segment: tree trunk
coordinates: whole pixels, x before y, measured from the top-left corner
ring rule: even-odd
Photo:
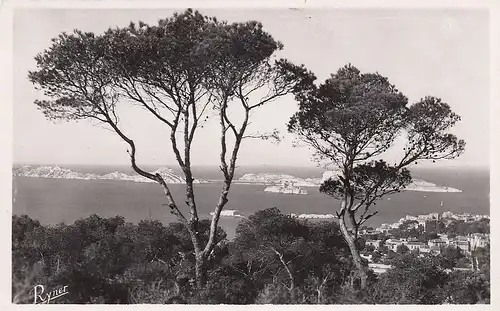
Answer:
[[[321,282],[318,286],[316,290],[317,292],[317,304],[321,304],[322,293],[324,284],[324,282]]]
[[[181,294],[181,288],[178,281],[176,280],[174,280],[175,295],[178,296]]]
[[[198,290],[200,290],[205,287],[207,280],[207,259],[206,257],[201,255],[197,255],[196,257],[195,270],[196,279],[196,283]]]
[[[365,268],[362,263],[362,259],[360,255],[359,251],[356,245],[356,242],[352,234],[348,230],[345,221],[344,216],[344,212],[339,219],[339,223],[341,231],[349,247],[352,257],[355,266],[357,270],[357,276],[352,280],[351,285],[354,285],[354,280],[359,278],[360,282],[360,289],[364,289],[366,287],[367,277],[367,272]]]

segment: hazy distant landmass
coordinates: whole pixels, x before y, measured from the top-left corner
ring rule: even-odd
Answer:
[[[315,187],[321,185],[321,178],[300,178],[285,174],[261,173],[256,174],[252,173],[249,173],[244,175],[235,182],[240,183],[250,183],[267,185],[274,184],[279,184],[288,183],[298,187]]]
[[[117,171],[115,172],[102,175],[94,173],[75,172],[76,171],[58,166],[42,166],[25,165],[13,168],[13,175],[16,176],[28,177],[45,178],[74,179],[91,180],[115,180],[136,182],[151,183],[156,182],[137,174],[129,174]],[[184,184],[186,179],[176,174],[171,168],[160,168],[150,173],[155,174],[160,174],[164,179],[167,184]],[[195,183],[207,182],[203,180],[195,179]]]
[[[306,195],[307,191],[291,184],[283,183],[285,184],[275,185],[269,186],[264,189],[265,192],[275,193],[282,194],[287,194]]]
[[[334,176],[339,173],[333,171],[326,171],[321,178],[300,178],[284,174],[272,174],[268,173],[252,174],[254,173],[246,174],[236,182],[253,183],[268,185],[283,184],[289,184],[298,187],[319,187],[322,182]],[[413,179],[412,183],[407,186],[405,190],[410,191],[439,192],[463,192],[459,189],[446,186],[439,186],[433,183],[419,179]]]
[[[242,218],[246,218],[237,210],[222,210],[220,214],[221,217],[231,217]],[[212,216],[216,213],[213,212],[210,212],[210,216]]]
[[[94,173],[77,172],[67,168],[63,168],[59,166],[45,166],[24,165],[13,168],[13,176],[44,178],[76,179],[91,180],[115,180],[137,182],[155,182],[137,174],[129,174],[118,171],[101,175]],[[321,178],[301,178],[286,174],[266,173],[249,173],[236,180],[235,183],[247,183],[267,185],[282,185],[286,184],[292,187],[318,187],[325,180],[336,175],[336,171],[326,171]],[[433,183],[419,179],[414,179],[412,183],[405,189],[409,191],[440,192],[461,192],[461,190],[445,186],[439,186]],[[169,168],[159,168],[152,172],[152,174],[160,174],[168,184],[185,184],[185,179]],[[195,183],[206,183],[210,181],[199,179],[195,179]],[[296,192],[290,191],[291,192],[269,191],[287,194],[288,193],[293,194]]]

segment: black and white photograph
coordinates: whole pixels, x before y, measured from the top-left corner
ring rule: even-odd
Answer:
[[[490,139],[491,65],[491,16],[488,8],[406,8],[313,6],[302,2],[277,7],[199,6],[175,6],[158,8],[18,7],[12,11],[12,159],[11,167],[12,209],[8,214],[11,250],[11,304],[338,305],[491,305],[490,240]]]

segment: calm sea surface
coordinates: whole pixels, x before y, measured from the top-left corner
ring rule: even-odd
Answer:
[[[25,214],[46,224],[71,223],[78,219],[95,213],[103,217],[122,216],[128,221],[133,222],[151,218],[167,223],[176,220],[162,204],[166,203],[161,187],[155,184],[121,181],[52,179],[20,177],[13,177],[13,214]],[[382,223],[391,223],[405,216],[447,211],[481,214],[489,214],[489,174],[488,170],[450,169],[412,171],[413,176],[438,184],[461,189],[463,193],[404,192],[378,202],[376,207],[379,212],[366,225],[378,226]],[[322,194],[315,188],[307,188],[308,195],[287,195],[264,192],[264,185],[242,185],[234,184],[229,195],[229,201],[225,209],[238,210],[240,214],[247,216],[259,210],[277,206],[283,213],[310,214],[322,214],[333,213],[338,206],[338,202]],[[195,193],[201,217],[208,217],[218,199],[221,187],[219,183],[195,185]],[[237,178],[248,172],[262,172],[285,173],[299,177],[321,177],[320,169],[306,169],[266,167],[247,167],[239,170]],[[196,168],[195,177],[205,179],[217,179],[221,175],[214,168]],[[107,173],[118,170],[128,172],[126,168],[96,167],[68,167],[83,172]],[[184,185],[169,185],[177,203],[182,206],[185,194]],[[227,230],[229,237],[233,236],[238,219],[222,218],[221,225]],[[439,206],[442,200],[445,206]]]

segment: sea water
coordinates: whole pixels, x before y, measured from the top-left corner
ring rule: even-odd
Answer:
[[[97,214],[103,217],[123,216],[129,222],[136,222],[146,219],[155,219],[166,223],[177,221],[165,205],[166,201],[162,189],[156,184],[108,180],[83,180],[13,177],[13,214],[25,214],[45,224],[70,223],[93,214]],[[462,189],[461,193],[405,191],[379,200],[374,208],[380,212],[365,224],[376,228],[383,223],[392,223],[407,215],[414,215],[448,211],[459,213],[489,214],[489,172],[485,170],[455,169],[443,169],[439,170],[414,170],[413,176],[441,185]],[[276,207],[286,214],[333,214],[341,203],[321,193],[314,187],[306,187],[308,195],[281,194],[264,192],[265,185],[233,184],[229,196],[225,210],[236,210],[245,217],[263,209]],[[222,185],[219,181],[211,183],[195,185],[195,196],[201,218],[209,218],[219,197]],[[317,169],[302,169],[271,167],[250,167],[239,170],[236,179],[249,172],[285,173],[299,177],[321,177],[321,172]],[[170,189],[181,210],[187,211],[185,204],[185,184],[171,184]],[[220,224],[227,232],[230,238],[234,236],[237,224],[242,218],[222,217]],[[194,170],[196,178],[215,180],[221,173],[212,168],[198,168]],[[105,167],[68,167],[72,169],[102,174],[118,170],[125,172],[130,172],[123,168]]]

